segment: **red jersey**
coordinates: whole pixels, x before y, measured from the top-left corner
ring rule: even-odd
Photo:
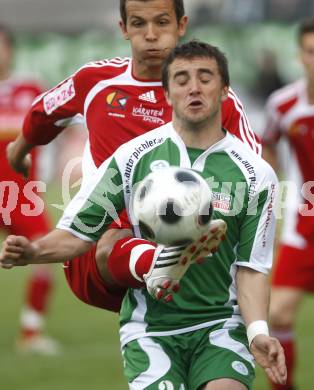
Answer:
[[[11,78],[0,82],[0,142],[9,142],[14,140],[22,128],[24,118],[34,99],[42,92],[42,89],[37,82]]]
[[[0,182],[0,228],[4,228],[12,234],[20,235],[24,235],[30,238],[35,238],[47,233],[49,230],[49,222],[46,213],[41,211],[44,205],[38,195],[38,191],[25,179],[22,176],[11,169],[6,158],[6,148],[9,142],[14,140],[22,128],[24,118],[32,103],[35,97],[41,93],[42,89],[37,82],[23,80],[16,78],[11,78],[4,81],[0,81]],[[35,153],[33,151],[32,156],[32,169],[30,173],[30,179],[35,181],[36,163]]]
[[[146,132],[165,124],[171,120],[171,107],[167,104],[161,82],[136,79],[132,73],[132,60],[128,58],[115,58],[115,59],[89,63],[81,68],[73,75],[46,93],[34,103],[25,120],[23,130],[25,138],[32,144],[45,144],[49,142],[61,132],[68,125],[78,123],[84,124],[89,133],[89,141],[83,162],[97,168],[106,159],[122,144]],[[256,152],[260,154],[260,146],[255,135],[251,129],[240,102],[232,90],[230,90],[228,99],[224,102],[222,108],[223,126],[252,147]]]
[[[11,78],[0,82],[0,155],[1,169],[6,171],[6,173],[10,178],[13,172],[9,167],[6,160],[6,147],[9,142],[13,141],[21,130],[23,125],[23,120],[33,101],[42,91],[42,89],[37,82],[15,78]]]
[[[266,112],[267,118],[266,127],[262,138],[263,144],[276,143],[282,137],[286,140],[289,148],[289,152],[287,156],[289,160],[286,164],[286,179],[290,181],[291,185],[296,185],[296,193],[292,190],[288,190],[287,199],[288,203],[286,211],[286,222],[283,231],[283,241],[291,245],[298,247],[304,247],[304,238],[314,240],[314,217],[305,214],[301,215],[302,204],[306,205],[308,210],[314,212],[313,205],[310,201],[313,196],[314,192],[311,188],[308,194],[303,197],[301,191],[303,184],[313,180],[314,164],[314,105],[308,102],[307,91],[307,85],[305,80],[299,80],[273,93],[268,100],[266,107]]]

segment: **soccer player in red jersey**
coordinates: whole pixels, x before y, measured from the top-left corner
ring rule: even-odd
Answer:
[[[9,143],[13,141],[21,130],[24,118],[35,97],[42,93],[42,88],[37,81],[14,77],[11,72],[13,53],[13,38],[11,34],[4,26],[0,26],[0,159],[1,209],[0,228],[12,234],[22,234],[31,239],[38,238],[49,231],[50,225],[47,215],[43,210],[43,202],[38,195],[38,190],[32,183],[36,178],[36,170],[38,169],[37,154],[33,150],[32,157],[32,165],[27,179],[18,174],[10,167],[6,158],[6,149]],[[53,285],[53,276],[50,268],[46,266],[38,266],[33,268],[28,284],[25,299],[25,303],[21,317],[21,329],[17,344],[25,352],[30,351],[42,353],[51,353],[56,351],[56,345],[54,341],[42,335],[43,324]]]
[[[162,63],[170,51],[185,33],[188,19],[184,12],[183,0],[120,0],[120,25],[124,38],[131,41],[132,58],[117,58],[88,63],[67,79],[46,93],[34,103],[24,122],[23,132],[14,143],[10,155],[11,163],[18,172],[27,169],[26,153],[36,145],[49,143],[70,124],[83,122],[90,134],[85,150],[82,163],[83,179],[82,186],[86,183],[88,177],[124,142],[166,123],[171,120],[171,109],[166,100],[161,82]],[[115,286],[123,280],[123,286],[132,283],[132,273],[128,266],[124,268],[121,264],[121,257],[126,257],[132,248],[128,247],[127,254],[120,239],[131,234],[129,229],[113,229],[106,233],[94,248],[84,256],[75,259],[65,265],[66,276],[73,291],[79,298],[88,303],[112,310],[119,310],[124,290]],[[229,95],[222,107],[223,126],[237,136],[259,154],[260,146],[248,122],[242,106],[234,92],[230,90]],[[120,228],[129,226],[122,215]],[[111,269],[113,264],[119,264],[119,269]],[[147,262],[143,260],[143,269],[148,267]],[[141,245],[135,241],[132,245]]]
[[[305,72],[305,77],[274,92],[268,100],[266,108],[267,121],[263,137],[263,142],[265,158],[277,169],[279,160],[284,162],[282,167],[285,175],[285,180],[289,181],[291,187],[288,188],[282,234],[273,276],[270,315],[273,333],[280,341],[285,350],[288,373],[288,378],[286,386],[272,385],[275,390],[294,390],[294,369],[296,360],[294,330],[296,315],[305,292],[314,292],[314,232],[313,193],[312,189],[314,166],[314,18],[303,22],[299,28],[299,37],[300,56]],[[284,155],[276,147],[279,139],[284,139],[288,145],[289,152]]]

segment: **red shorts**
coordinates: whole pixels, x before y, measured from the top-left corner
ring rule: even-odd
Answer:
[[[82,301],[87,304],[111,311],[118,312],[120,311],[122,301],[126,290],[121,288],[121,292],[114,292],[108,291],[107,287],[99,274],[96,263],[95,255],[96,253],[96,244],[90,250],[90,251],[79,257],[77,257],[70,261],[64,262],[64,270],[67,281],[73,293]]]
[[[314,292],[314,244],[308,244],[307,248],[301,249],[285,245],[281,245],[278,254],[273,273],[272,285],[276,287],[290,287],[300,289],[306,291]]]

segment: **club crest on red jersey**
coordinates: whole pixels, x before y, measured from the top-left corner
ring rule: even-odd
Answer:
[[[112,108],[119,109],[125,109],[127,102],[127,101],[129,97],[119,91],[114,91],[107,95],[106,100],[107,104]]]

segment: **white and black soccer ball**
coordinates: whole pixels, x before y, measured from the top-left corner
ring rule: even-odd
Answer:
[[[190,169],[186,169],[177,167],[170,167],[168,168],[155,170],[143,179],[140,183],[135,186],[130,203],[130,209],[133,221],[138,225],[142,236],[147,239],[165,245],[178,245],[192,242],[208,232],[209,224],[211,220],[213,211],[212,202],[212,193],[206,181],[197,173]]]

